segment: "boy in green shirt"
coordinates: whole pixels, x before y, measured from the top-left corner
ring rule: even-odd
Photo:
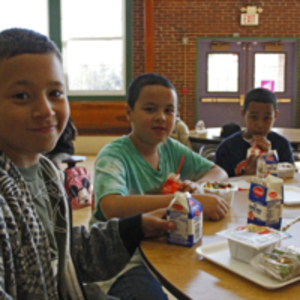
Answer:
[[[134,214],[168,206],[174,195],[161,195],[161,188],[171,173],[176,173],[182,155],[184,159],[180,174],[182,182],[180,190],[190,192],[203,206],[204,216],[216,221],[224,217],[228,209],[227,203],[222,199],[214,195],[201,194],[200,184],[207,181],[216,180],[220,181],[228,179],[226,172],[222,169],[199,155],[177,141],[169,137],[174,128],[177,112],[178,101],[176,91],[171,82],[162,76],[150,73],[139,76],[131,84],[128,89],[126,111],[127,119],[131,124],[132,130],[130,134],[114,141],[102,149],[98,154],[95,165],[94,180],[95,208],[93,215],[94,219],[104,220],[114,217],[124,218]],[[115,295],[114,290],[125,282],[127,272],[133,273],[135,268],[142,262],[135,256],[130,266],[123,270],[123,274],[108,293]],[[147,299],[147,286],[143,286],[141,274],[136,275],[136,281],[140,280],[138,287],[145,295],[143,299]],[[164,299],[157,294],[155,299]]]

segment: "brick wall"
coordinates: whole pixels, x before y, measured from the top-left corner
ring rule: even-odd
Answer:
[[[181,116],[186,112],[186,120],[190,128],[194,128],[196,100],[195,90],[196,86],[196,37],[231,37],[233,33],[238,33],[240,37],[292,37],[297,38],[300,34],[300,0],[271,0],[265,1],[207,0],[154,0],[154,72],[164,75],[172,81],[178,91]],[[144,10],[144,0],[133,0],[134,9],[133,14],[133,73],[134,77],[144,72]],[[240,26],[240,7],[253,6],[262,7],[264,11],[259,17],[259,26],[248,27]],[[189,43],[186,49],[186,56],[184,54],[184,47],[180,41],[185,32],[189,38]],[[189,93],[184,96],[181,91],[185,78]],[[300,117],[297,121],[297,127],[300,127]],[[298,82],[298,104],[300,94]],[[300,114],[300,104],[296,114]],[[186,57],[186,63],[184,65],[184,57]]]

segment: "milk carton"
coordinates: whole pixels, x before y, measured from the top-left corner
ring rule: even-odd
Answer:
[[[278,155],[276,150],[270,150],[272,151],[262,153],[258,159],[257,162],[257,171],[256,176],[262,178],[263,178],[270,174],[276,176],[278,176],[278,164],[279,160],[278,159]]]
[[[198,201],[191,197],[189,193],[176,192],[168,208],[167,213],[167,219],[173,221],[175,224],[175,229],[168,233],[167,240],[169,243],[181,245],[190,247],[197,243],[202,237],[203,215],[203,210],[202,206]]]
[[[283,180],[277,177],[269,175],[265,178],[253,177],[250,187],[248,205],[248,223],[252,223],[258,225],[271,227],[276,229],[280,229],[281,225],[282,214],[283,200]]]

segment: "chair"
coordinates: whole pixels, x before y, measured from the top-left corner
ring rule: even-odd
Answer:
[[[205,144],[200,147],[199,154],[203,157],[211,161],[214,161],[214,158],[216,150],[218,146],[219,145],[213,144]]]

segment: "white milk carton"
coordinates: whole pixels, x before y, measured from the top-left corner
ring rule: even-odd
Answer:
[[[279,178],[269,174],[266,178],[253,177],[251,183],[249,192],[248,209],[248,223],[252,223],[258,225],[271,227],[276,229],[280,229],[281,225],[283,204],[283,180]]]
[[[261,178],[265,178],[266,176],[270,174],[276,176],[278,176],[278,164],[279,160],[278,159],[278,155],[276,150],[270,150],[269,152],[265,152],[260,155],[257,161],[257,169],[256,176]]]
[[[197,243],[202,238],[203,216],[203,210],[202,206],[198,201],[191,197],[190,193],[175,192],[174,197],[171,202],[168,208],[167,213],[167,219],[173,221],[175,224],[175,229],[168,233],[167,240],[169,243],[181,245],[190,247]]]

